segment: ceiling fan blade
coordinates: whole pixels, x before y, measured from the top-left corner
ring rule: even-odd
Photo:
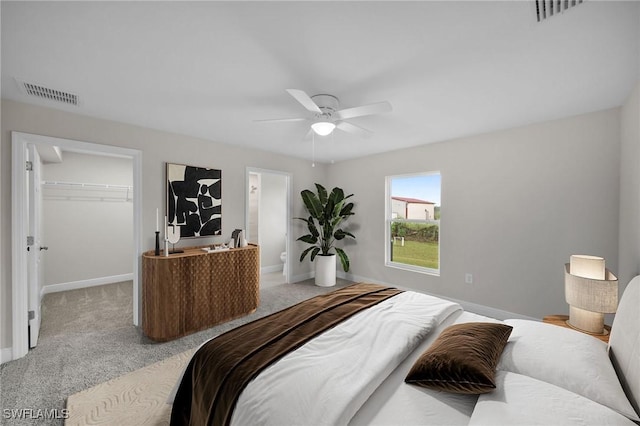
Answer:
[[[345,121],[342,121],[337,123],[336,127],[341,130],[350,133],[357,135],[363,138],[368,138],[372,136],[373,132]]]
[[[386,101],[381,102],[340,110],[336,112],[339,119],[346,119],[369,115],[390,112],[392,108],[391,104]]]
[[[252,120],[255,122],[273,123],[278,122],[290,122],[301,121],[305,121],[308,119],[304,118],[298,117],[296,118],[290,118],[274,119],[270,119]]]
[[[287,92],[293,97],[308,110],[312,112],[322,114],[322,112],[316,104],[304,91],[296,89],[286,89]]]

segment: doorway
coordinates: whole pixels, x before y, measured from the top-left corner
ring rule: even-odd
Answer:
[[[291,184],[291,174],[283,172],[249,167],[246,173],[246,205],[245,226],[248,241],[259,245],[260,249],[261,279],[261,288],[290,282],[291,265],[290,258],[290,246],[291,196],[290,192]]]
[[[29,151],[35,146],[51,148],[55,147],[66,152],[89,155],[126,159],[130,160],[133,171],[133,181],[131,199],[133,206],[133,231],[130,235],[133,248],[131,257],[133,289],[133,324],[139,325],[140,307],[138,276],[141,248],[140,232],[141,228],[141,152],[136,150],[17,132],[12,132],[12,294],[12,336],[13,360],[22,357],[28,353],[30,326],[35,324],[27,319],[35,316],[40,302],[43,285],[36,280],[29,280],[29,276],[34,276],[33,269],[34,262],[30,260],[29,254],[47,249],[40,244],[28,239],[31,228],[28,222],[30,209],[29,200],[30,174],[25,167],[30,158]],[[90,243],[86,242],[86,249],[90,250]]]

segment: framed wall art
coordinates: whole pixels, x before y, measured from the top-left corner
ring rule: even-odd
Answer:
[[[166,163],[167,197],[167,222],[169,226],[175,225],[180,227],[180,234],[181,238],[221,235],[222,211],[221,195],[222,191],[222,170],[176,164]]]

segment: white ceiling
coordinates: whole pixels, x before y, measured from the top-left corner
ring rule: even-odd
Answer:
[[[316,161],[335,161],[620,106],[640,77],[640,10],[638,2],[589,1],[542,23],[536,23],[534,1],[408,2],[266,2],[1,2],[2,97],[88,115],[231,144],[247,146],[310,159],[312,142],[304,139],[309,126],[303,122],[257,124],[253,120],[305,115],[306,110],[284,91],[288,88],[302,89],[310,95],[327,92],[338,97],[343,108],[385,100],[391,103],[394,111],[383,115],[355,118],[349,121],[376,132],[373,138],[363,139],[341,132],[316,141]],[[29,97],[19,91],[15,78],[78,94],[81,104],[75,107]]]

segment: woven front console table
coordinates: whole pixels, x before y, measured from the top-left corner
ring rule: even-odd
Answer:
[[[251,313],[257,309],[259,302],[259,248],[255,244],[250,246],[222,251],[205,252],[200,247],[182,248],[183,253],[155,256],[153,250],[143,253],[142,301],[143,305],[142,327],[146,336],[155,341],[166,341],[178,338]]]

